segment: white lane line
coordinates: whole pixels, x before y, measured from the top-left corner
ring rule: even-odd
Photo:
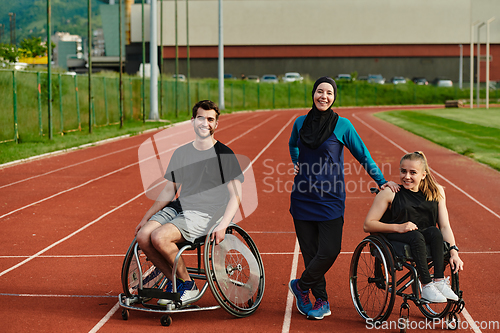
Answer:
[[[102,158],[123,152],[132,149],[134,149],[140,146],[141,145],[135,145],[119,150],[109,153],[104,154],[84,161],[69,165],[41,174],[33,176],[0,186],[0,189],[44,176],[89,162]],[[92,145],[96,145],[104,143],[108,141],[116,141],[116,140],[130,137],[132,135],[125,135],[125,136],[109,139],[93,143],[83,145],[78,147],[70,148],[65,150],[54,152],[32,157],[28,159],[15,161],[0,165],[0,168],[9,164],[14,164],[18,163],[22,161],[28,161],[32,159],[40,158],[45,156],[58,154],[65,152],[69,152],[73,150],[81,149]],[[174,136],[176,136],[185,132],[191,131],[191,126],[188,129],[160,138],[157,142],[168,138]],[[233,126],[256,117],[259,115],[255,115],[253,116],[231,124]],[[185,121],[183,122],[177,123],[167,128],[171,128],[186,124],[190,121]],[[150,132],[162,130],[160,129],[155,129],[142,132],[141,134],[146,134]],[[219,128],[218,132],[222,131],[229,128],[229,125],[228,127]]]
[[[94,333],[98,331],[113,315],[120,307],[118,301],[111,310],[88,332],[90,333]]]
[[[15,269],[34,259],[38,257],[49,250],[58,245],[69,239],[75,235],[86,229],[112,213],[123,207],[133,201],[142,196],[146,192],[142,192],[131,199],[116,207],[95,219],[79,229],[65,237],[57,241],[31,256],[19,263],[7,269],[0,273],[0,277]]]
[[[68,239],[89,227],[100,220],[106,216],[119,209],[143,195],[145,192],[143,191],[137,195],[133,198],[107,212],[91,222],[74,232],[60,240],[52,244],[44,249],[29,257],[23,261],[12,267],[0,273],[0,277],[13,270],[38,257],[52,248]],[[269,146],[268,144],[259,154],[258,156],[262,155],[262,154]],[[153,188],[160,185],[162,183],[157,183]],[[83,186],[83,184],[73,188],[74,189]],[[254,129],[260,126],[260,124],[253,127]],[[232,141],[234,142],[237,139],[242,137],[240,136]],[[272,142],[276,139],[276,135],[271,141]],[[283,131],[284,127],[278,132],[280,133]],[[67,190],[59,193],[64,193],[70,190]],[[120,170],[127,168],[129,166],[119,169]],[[9,213],[0,217],[0,218],[9,214]],[[251,162],[253,163],[258,157]],[[284,126],[286,127],[290,121]],[[50,198],[56,196],[56,195],[49,197]],[[118,172],[115,171],[111,173]],[[176,147],[169,149],[170,150]],[[153,156],[152,158],[157,156]],[[101,176],[100,178],[105,176]],[[45,201],[46,199],[42,200]],[[138,162],[133,165],[138,163]]]
[[[474,202],[496,217],[500,219],[500,215],[492,210],[473,197],[465,191],[449,180],[441,174],[436,171],[436,170],[431,168],[432,172],[440,177],[449,184],[462,193]],[[376,133],[391,143],[399,149],[406,154],[408,151],[403,148],[390,139],[384,135],[382,134],[370,125],[361,119],[353,113],[353,117],[355,118],[366,126],[371,129]]]
[[[82,258],[104,258],[108,257],[111,258],[115,257],[122,258],[125,256],[125,253],[121,254],[116,254],[100,255],[96,254],[80,255],[39,255],[38,258],[57,258],[71,258],[75,259]],[[474,255],[496,255],[500,254],[500,251],[461,251],[461,255],[467,254]],[[11,259],[28,258],[31,256],[25,255],[0,255],[0,259]],[[294,255],[295,252],[260,252],[261,255]],[[351,251],[344,251],[339,253],[341,255],[351,255],[354,253]],[[197,256],[197,253],[184,253],[183,256]],[[292,233],[295,234],[295,232]]]
[[[499,215],[481,203],[476,199],[467,193],[459,187],[443,176],[431,168],[433,172],[462,193],[464,194],[473,201],[498,218],[500,218],[500,215]],[[370,125],[361,119],[353,113],[353,117],[355,118],[366,126],[398,148],[406,154],[407,152],[406,150],[384,135],[382,134]],[[467,311],[465,307],[462,312],[465,318],[470,326],[469,327],[473,328],[474,332],[478,333],[481,332],[476,326],[473,319]]]
[[[21,183],[27,181],[35,179],[44,176],[60,171],[73,167],[81,165],[90,162],[106,157],[126,151],[131,149],[135,149],[141,145],[135,145],[130,147],[122,149],[109,153],[104,154],[87,160],[76,163],[52,170],[45,173],[33,176],[23,179],[7,184],[0,186],[0,189]],[[175,135],[190,131],[189,129],[161,138],[159,141]]]
[[[0,296],[21,297],[35,297],[48,298],[46,297],[55,298],[116,298],[116,295],[73,295],[51,294],[25,294],[5,293],[0,293]]]
[[[155,156],[151,156],[147,158],[115,170],[104,175],[97,177],[86,182],[68,189],[64,190],[52,195],[42,199],[9,212],[4,214],[0,216],[0,219],[15,213],[22,210],[43,202],[63,194],[87,185],[96,181],[114,174],[141,163],[141,162],[157,157]],[[161,152],[160,154],[166,153],[177,148],[178,147],[173,147]],[[258,127],[262,124],[258,124],[251,129],[244,133],[246,134]],[[236,138],[230,141],[233,142],[242,137],[242,134]],[[187,144],[193,140],[190,140],[178,145]]]
[[[294,300],[294,296],[289,289],[288,292],[284,319],[282,329],[282,333],[288,333],[290,329],[291,323],[291,319],[292,311]],[[296,239],[295,247],[293,255],[292,263],[292,267],[289,281],[290,281],[296,278],[297,268],[298,267],[299,247],[298,239]]]

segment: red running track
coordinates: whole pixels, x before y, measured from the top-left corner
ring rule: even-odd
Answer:
[[[217,310],[173,315],[173,324],[168,328],[161,327],[157,314],[131,311],[129,321],[123,321],[117,306],[117,295],[121,292],[120,273],[123,257],[132,239],[135,227],[152,203],[143,193],[137,154],[139,145],[155,133],[150,133],[0,169],[0,301],[0,315],[3,332],[67,332],[141,332],[146,329],[152,332],[218,331],[223,332],[267,331],[272,332],[337,331],[362,332],[368,328],[355,311],[349,294],[348,270],[352,252],[365,235],[361,224],[374,197],[368,193],[370,179],[346,149],[345,155],[347,188],[348,192],[342,253],[327,276],[332,315],[321,321],[310,321],[300,315],[291,301],[287,286],[289,279],[301,273],[303,266],[298,250],[288,207],[292,177],[289,173],[288,139],[294,119],[305,110],[240,113],[222,116],[216,138],[230,146],[236,153],[246,155],[252,160],[258,188],[259,205],[256,211],[240,223],[256,242],[262,255],[266,272],[266,287],[263,301],[257,312],[248,318],[236,319],[221,309]],[[500,249],[496,233],[500,217],[500,202],[495,188],[500,188],[500,173],[375,118],[372,113],[395,108],[340,108],[339,114],[350,119],[365,142],[387,179],[398,181],[398,161],[405,151],[424,150],[439,181],[446,187],[450,217],[465,266],[460,281],[467,309],[461,315],[461,331],[472,331],[472,322],[478,322],[480,332],[492,332],[500,319],[498,272]],[[169,150],[190,139],[192,130],[188,122],[165,130],[170,137],[161,144],[161,149]],[[419,324],[425,319],[413,305],[410,319]],[[208,291],[198,305],[216,305],[215,301]],[[401,299],[397,299],[390,321],[397,321]]]

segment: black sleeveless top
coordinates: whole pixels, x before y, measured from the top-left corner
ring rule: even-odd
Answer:
[[[406,189],[400,185],[400,191],[396,193],[392,203],[389,215],[390,219],[389,223],[401,224],[410,221],[414,223],[421,230],[425,229],[432,226],[435,226],[438,220],[438,201],[428,201],[425,196],[421,191],[415,192]]]

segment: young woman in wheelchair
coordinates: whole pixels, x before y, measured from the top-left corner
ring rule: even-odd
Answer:
[[[444,276],[444,264],[443,241],[450,243],[450,264],[454,274],[463,268],[463,263],[459,256],[453,232],[450,225],[444,189],[436,181],[430,171],[425,155],[421,152],[413,152],[403,156],[400,162],[400,191],[395,193],[389,189],[382,190],[376,197],[369,211],[364,223],[364,231],[371,233],[384,233],[389,241],[397,241],[409,244],[422,286],[421,298],[433,303],[445,303],[448,299],[457,301],[458,297],[451,288],[448,281]],[[427,263],[426,243],[430,244],[434,267],[434,277],[432,280]],[[381,221],[383,214],[390,208],[390,222]]]

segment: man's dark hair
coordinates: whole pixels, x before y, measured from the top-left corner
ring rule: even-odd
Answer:
[[[216,120],[218,120],[220,113],[218,106],[212,101],[208,100],[201,100],[194,105],[192,111],[192,117],[195,118],[197,117],[197,111],[200,107],[204,110],[214,110],[216,113]]]

